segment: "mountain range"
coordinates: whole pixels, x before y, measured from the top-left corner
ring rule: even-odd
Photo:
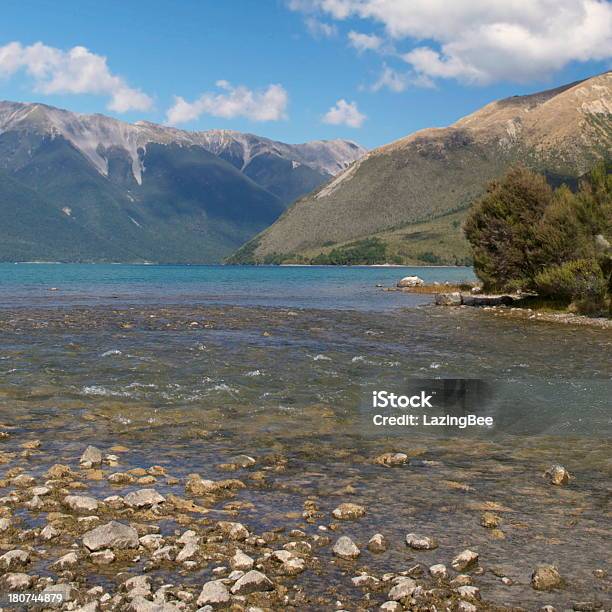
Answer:
[[[189,132],[147,122],[126,123],[107,116],[79,114],[37,103],[0,102],[0,261],[92,261],[217,263],[274,221],[292,201],[313,190],[343,170],[366,152],[361,146],[345,140],[317,141],[293,145],[228,130]]]
[[[470,263],[470,252],[461,227],[470,204],[483,193],[488,183],[504,174],[511,165],[521,163],[545,174],[552,183],[574,183],[601,159],[610,159],[612,148],[612,71],[594,77],[531,95],[510,97],[489,104],[445,128],[425,129],[369,152],[341,173],[296,202],[272,225],[246,244],[228,260],[233,263],[326,262],[329,258],[343,260],[342,253],[349,255],[372,250],[374,244],[380,261],[403,263]]]

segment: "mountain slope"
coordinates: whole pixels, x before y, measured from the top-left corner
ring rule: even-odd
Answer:
[[[452,263],[465,261],[469,253],[460,228],[462,214],[481,193],[488,182],[504,173],[512,163],[522,162],[560,179],[581,176],[599,159],[610,155],[612,148],[612,73],[608,72],[582,82],[528,96],[517,96],[495,102],[445,128],[423,130],[370,152],[332,180],[297,202],[270,227],[238,251],[230,261],[236,262],[287,261],[304,261],[359,240],[375,237],[386,243],[389,261]]]
[[[302,149],[309,153],[310,145],[286,145],[250,135],[227,133],[224,142],[249,141],[248,158],[238,163],[224,158],[222,147],[213,147],[218,131],[193,133],[148,123],[127,124],[101,115],[81,115],[43,105],[2,102],[0,106],[0,218],[12,221],[0,224],[0,260],[124,261],[217,262],[276,219],[290,202],[332,176],[328,171],[344,167],[364,151],[356,145],[339,141],[313,144],[321,150],[308,162]]]

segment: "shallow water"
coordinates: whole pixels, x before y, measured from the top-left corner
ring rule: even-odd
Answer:
[[[328,281],[291,291],[284,308],[269,307],[284,295],[269,295],[267,306],[170,303],[176,294],[157,295],[157,304],[143,305],[145,292],[112,308],[56,302],[27,308],[14,306],[30,291],[12,286],[0,312],[0,422],[11,431],[1,450],[16,450],[24,439],[39,437],[44,444],[30,472],[41,473],[56,461],[74,464],[88,443],[105,449],[120,443],[131,449],[121,457],[122,469],[160,463],[180,479],[193,472],[212,479],[228,477],[217,465],[242,452],[264,462],[281,456],[283,468],[270,474],[265,487],[246,487],[237,498],[255,504],[238,517],[258,532],[280,526],[317,533],[317,524],[330,524],[330,511],[343,500],[364,504],[368,513],[359,521],[341,524],[339,531],[364,544],[374,532],[384,533],[393,544],[386,555],[364,555],[355,566],[377,573],[406,569],[414,563],[446,563],[466,546],[478,551],[486,572],[478,583],[486,600],[533,609],[548,603],[564,607],[581,600],[608,601],[608,582],[594,576],[592,570],[605,568],[609,560],[610,407],[612,334],[607,331],[495,317],[492,312],[415,305],[415,296],[379,292],[371,274],[384,274],[388,285],[405,271],[370,269],[351,273],[368,277],[351,281],[333,309],[298,308],[295,295],[324,295]],[[478,431],[415,428],[373,429],[370,404],[372,389],[405,390],[420,385],[435,387],[437,378],[479,381],[465,400],[465,409],[494,417],[494,427]],[[359,592],[341,572],[325,548],[319,552],[326,565],[319,573],[305,572],[294,581],[322,594],[332,588],[350,610],[364,605]],[[566,589],[549,594],[536,592],[529,585],[530,572],[540,562],[556,564],[567,582]],[[431,552],[413,552],[402,543],[405,534],[412,531],[437,536],[441,547]],[[562,463],[575,477],[567,487],[552,487],[542,476],[551,463]],[[504,539],[496,539],[478,523],[483,510],[493,505],[501,516]],[[392,450],[408,453],[412,459],[408,466],[388,469],[372,463],[373,456]],[[306,525],[300,515],[308,496],[317,500],[324,515],[315,525]],[[113,493],[104,481],[90,485],[98,497]],[[183,579],[199,583],[210,577],[210,567]],[[159,491],[183,492],[183,485],[158,484]],[[506,587],[491,569],[515,581]],[[311,274],[309,269],[295,268],[289,274]]]

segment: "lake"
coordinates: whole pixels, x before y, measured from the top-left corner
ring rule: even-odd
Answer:
[[[140,488],[137,482],[112,487],[105,478],[114,471],[141,470],[157,463],[178,480],[158,478],[154,487],[165,495],[185,495],[184,481],[191,472],[208,479],[240,478],[246,488],[206,500],[217,519],[228,513],[257,532],[300,529],[314,546],[315,536],[348,534],[363,547],[374,533],[381,532],[390,540],[389,551],[383,555],[364,553],[357,564],[378,575],[417,564],[446,563],[466,546],[479,551],[485,571],[477,578],[484,598],[504,605],[570,605],[572,601],[605,599],[602,582],[593,572],[607,565],[610,546],[605,531],[609,460],[612,334],[604,330],[498,317],[489,310],[432,307],[431,296],[381,291],[405,275],[416,274],[428,282],[456,282],[475,278],[468,268],[269,267],[1,264],[0,269],[0,428],[9,434],[2,443],[3,473],[18,466],[43,483],[45,470],[58,461],[78,469],[78,457],[89,443],[105,450],[121,445],[117,466],[103,466],[102,477],[84,481],[89,493],[100,499]],[[437,411],[494,417],[490,428],[377,428],[372,425],[372,391],[415,392],[432,390]],[[296,582],[332,606],[338,598],[351,610],[367,604],[342,572],[357,572],[336,563],[328,546],[317,548],[319,571],[302,573]],[[566,590],[543,594],[529,587],[530,572],[540,562],[556,563],[569,585]],[[366,507],[365,517],[329,530],[332,509],[346,500]],[[188,519],[168,510],[160,523],[170,539],[178,526],[203,529],[197,514]],[[441,545],[433,551],[411,551],[402,540],[408,531],[435,536]],[[542,474],[555,462],[564,465],[573,476],[567,487],[551,486]],[[406,453],[406,463],[391,469],[373,460],[388,451]],[[211,579],[213,564],[205,564],[180,579],[195,584]],[[228,473],[224,465],[239,453],[251,456],[257,463]],[[494,509],[502,523],[496,531],[478,524],[484,509]],[[48,573],[51,556],[60,552],[52,547],[35,562],[36,571]],[[89,571],[83,580],[113,580],[112,572],[101,567]],[[36,528],[41,514],[19,509],[25,527]],[[155,567],[159,580],[176,581],[175,569]],[[301,515],[309,499],[318,507],[311,522]],[[24,455],[21,444],[35,439],[42,444]],[[305,599],[300,609],[329,609]],[[381,605],[385,596],[374,592],[372,602]],[[276,548],[286,543],[281,534]]]

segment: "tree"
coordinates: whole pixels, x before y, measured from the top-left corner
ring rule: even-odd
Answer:
[[[491,183],[486,193],[475,205],[464,225],[465,234],[472,246],[475,270],[487,290],[536,290],[541,296],[573,302],[577,309],[592,312],[602,309],[612,290],[612,178],[609,167],[602,163],[598,165],[581,184],[576,194],[563,185],[554,191],[541,176],[523,167],[513,168],[502,180]]]

